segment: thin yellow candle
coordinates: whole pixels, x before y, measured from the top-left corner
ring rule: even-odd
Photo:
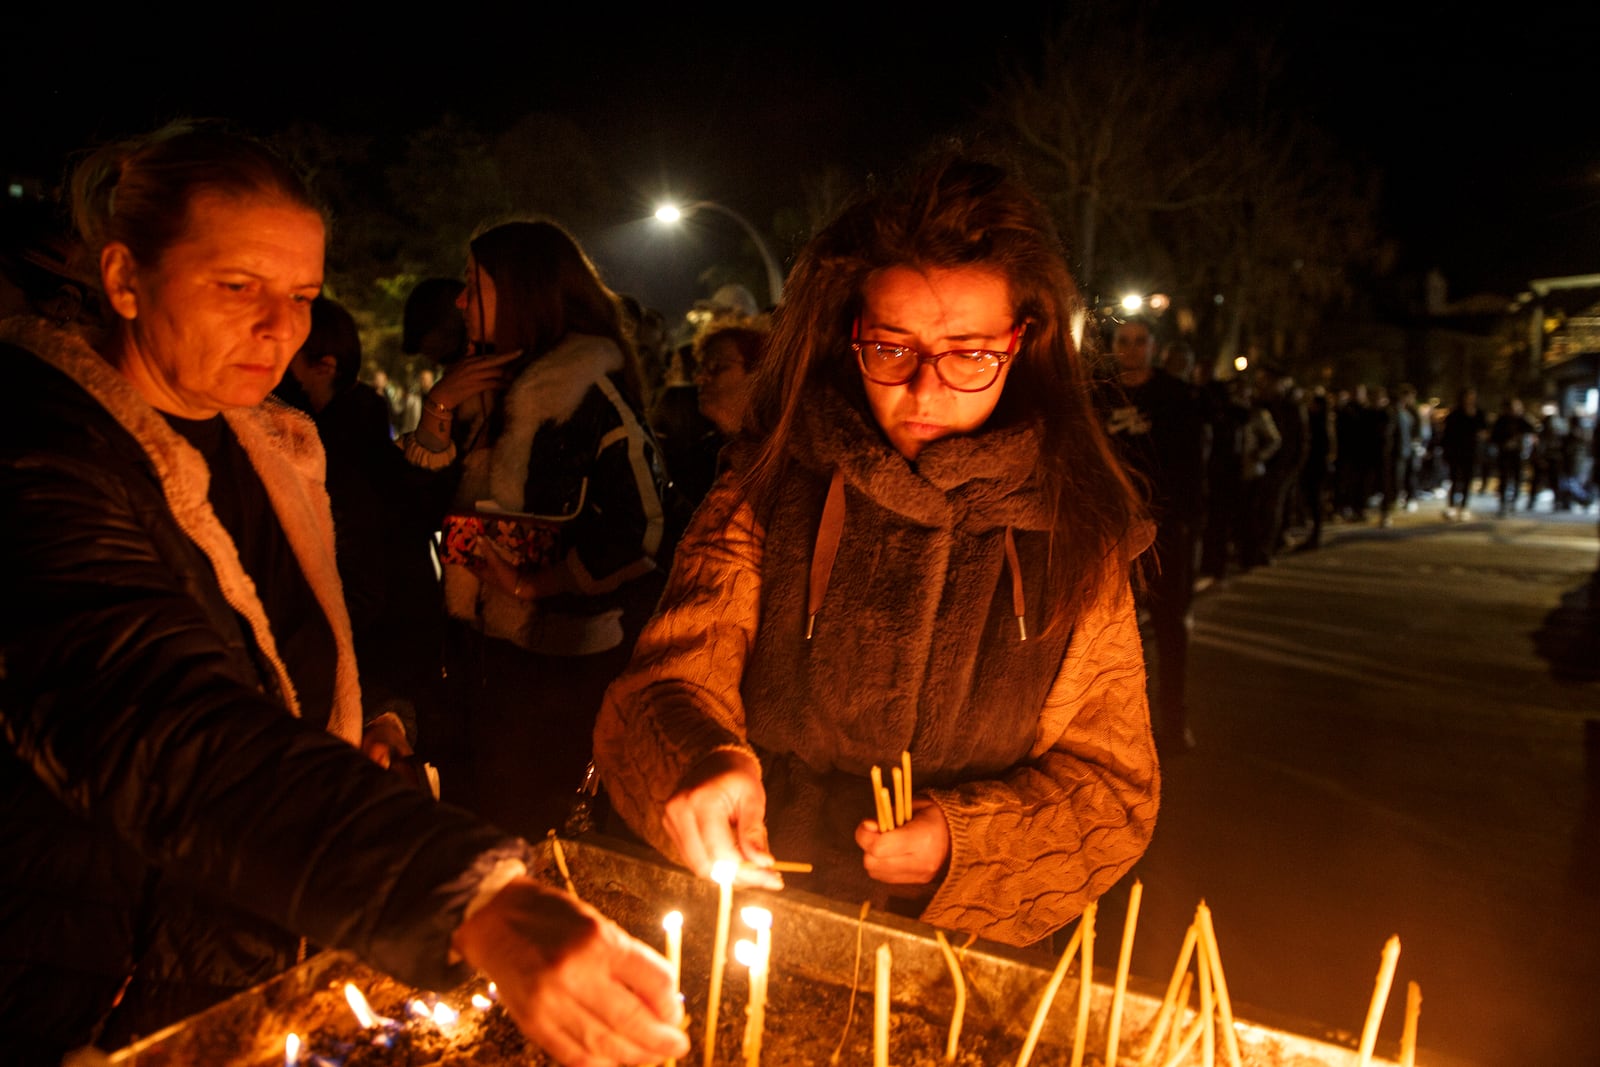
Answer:
[[[876,949],[874,1021],[874,1067],[888,1067],[888,1037],[890,1010],[890,979],[891,953],[889,945],[885,942]]]
[[[1068,967],[1078,951],[1083,935],[1083,928],[1081,923],[1073,934],[1046,986],[1040,1002],[1036,1009],[1032,1022],[1015,1067],[1027,1067],[1038,1041],[1050,1008]]]
[[[901,763],[906,801],[906,807],[909,814],[911,808],[911,803],[914,791],[913,786],[911,762],[909,750],[903,750],[901,756]]]
[[[1231,1003],[1222,966],[1211,911],[1202,900],[1197,909],[1197,925],[1207,948],[1207,953],[1220,1021],[1223,1029],[1225,1051],[1228,1056],[1230,1067],[1241,1067],[1241,1056],[1231,1008]]]
[[[1394,973],[1401,947],[1397,934],[1388,939],[1383,950],[1380,966],[1361,1039],[1359,1061],[1361,1067],[1369,1067],[1378,1031],[1392,983]]]
[[[742,1040],[741,1050],[746,1067],[752,1067],[756,1060],[751,1057],[756,1044],[756,1035],[759,1027],[756,1011],[756,992],[759,982],[758,971],[759,967],[757,946],[751,941],[740,938],[733,946],[733,954],[736,961],[748,969],[748,982],[749,996],[746,1009],[746,1024]]]
[[[560,840],[555,829],[550,829],[548,833],[548,838],[551,844],[553,856],[559,871],[564,881],[566,890],[576,899],[578,896],[567,865]]]
[[[703,1067],[712,1067],[715,1054],[715,1042],[731,920],[732,887],[738,868],[738,860],[721,860],[712,865],[710,876],[720,889],[712,959],[703,1056]]]
[[[770,869],[780,873],[811,873],[813,869],[813,864],[809,862],[783,861],[774,861]]]
[[[942,931],[936,931],[936,939],[950,971],[955,990],[955,1002],[947,1041],[946,1062],[955,1061],[963,1020],[967,993],[965,979],[957,958]]]
[[[1163,1062],[1162,1067],[1177,1067],[1190,1053],[1203,1034],[1205,1027],[1205,1017],[1197,1017],[1187,1032],[1183,1033],[1180,1041],[1178,1029],[1173,1030],[1173,1043],[1168,1056]]]
[[[896,826],[902,826],[908,821],[910,813],[909,806],[905,793],[903,771],[900,766],[891,767],[893,808]]]
[[[1192,923],[1187,931],[1148,1044],[1140,1061],[1140,1067],[1152,1067],[1158,1054],[1169,1027],[1178,1028],[1174,1021],[1176,1002],[1181,982],[1187,974],[1187,969],[1197,941],[1198,931]]]
[[[1107,1067],[1116,1067],[1126,986],[1131,963],[1131,955],[1139,911],[1142,899],[1142,882],[1136,880],[1131,887],[1119,956],[1109,1020],[1105,1060]]]
[[[745,1044],[747,1067],[755,1067],[759,1063],[764,1027],[764,1014],[770,966],[772,914],[768,909],[753,906],[741,909],[741,920],[756,933],[754,959],[750,967],[750,999]]]
[[[1188,1008],[1192,990],[1194,974],[1186,971],[1183,976],[1173,1019],[1165,1063],[1172,1064],[1183,1057],[1178,1051],[1184,1032],[1181,1025]],[[1196,1038],[1203,1029],[1203,1018],[1196,1017],[1193,1028]],[[1192,1040],[1185,1048],[1192,1047]]]
[[[1215,1051],[1215,1033],[1214,1029],[1215,1009],[1209,944],[1202,933],[1197,942],[1196,959],[1200,1000],[1200,1013],[1199,1018],[1202,1023],[1202,1067],[1213,1067]]]
[[[1085,1048],[1092,991],[1093,950],[1098,901],[1094,901],[1087,906],[1079,923],[1082,934],[1082,959],[1079,992],[1079,1007],[1074,1034],[1074,1046],[1070,1067],[1081,1067]]]
[[[880,767],[875,765],[869,770],[873,789],[877,820],[880,833],[885,833],[894,828],[892,809],[886,804],[886,792],[883,785],[882,772]]]
[[[663,927],[666,933],[666,957],[669,967],[674,995],[681,997],[681,976],[683,916],[680,911],[674,910],[668,912],[663,918]],[[666,1067],[676,1067],[676,1059],[666,1061]]]
[[[1400,1067],[1414,1067],[1419,1016],[1422,999],[1418,983],[1412,980],[1408,984],[1407,1007],[1401,1045]]]

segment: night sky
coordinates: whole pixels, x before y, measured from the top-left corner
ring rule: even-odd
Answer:
[[[985,22],[774,9],[774,15],[648,16],[628,22],[619,9],[555,23],[533,12],[506,26],[476,26],[450,8],[447,25],[419,27],[410,39],[364,15],[335,30],[313,11],[266,10],[245,30],[202,27],[203,45],[181,36],[192,31],[136,14],[91,20],[76,12],[11,15],[0,51],[6,103],[0,110],[0,171],[52,174],[66,153],[109,135],[144,129],[179,114],[221,115],[269,128],[295,116],[339,129],[379,132],[427,124],[446,109],[489,126],[533,110],[566,114],[590,135],[620,179],[645,201],[668,187],[728,203],[757,221],[800,199],[800,178],[824,161],[859,172],[882,167],[933,136],[971,121],[1004,66],[1026,56],[1060,4],[984,6],[1005,16]],[[1444,270],[1454,297],[1484,289],[1513,294],[1531,277],[1600,271],[1600,121],[1596,121],[1592,48],[1600,14],[1529,8],[1517,23],[1497,23],[1438,5],[1346,3],[1335,11],[1261,14],[1265,5],[1225,4],[1166,9],[1204,39],[1227,42],[1239,27],[1278,26],[1293,55],[1284,91],[1340,140],[1349,156],[1382,170],[1385,182],[1382,225],[1401,245],[1403,266]]]

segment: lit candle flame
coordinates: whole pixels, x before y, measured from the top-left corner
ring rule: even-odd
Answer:
[[[772,913],[768,909],[755,906],[747,906],[740,909],[741,919],[745,925],[754,930],[771,929],[773,920]]]
[[[442,1001],[435,1004],[432,1011],[433,1022],[442,1027],[452,1025],[459,1020],[459,1012]]]
[[[429,1007],[424,1001],[419,998],[414,998],[409,1001],[407,1006],[409,1011],[414,1015],[420,1018],[432,1018],[432,1013]]]
[[[284,1060],[286,1067],[295,1067],[299,1062],[299,1054],[301,1041],[298,1035],[291,1032],[285,1037],[285,1056]]]
[[[759,953],[755,944],[749,940],[741,939],[736,942],[733,947],[735,961],[748,968],[755,968],[759,963]]]
[[[368,1029],[374,1026],[376,1021],[374,1016],[366,999],[355,985],[347,982],[344,989],[346,999],[362,1027]]]
[[[681,912],[676,910],[668,912],[663,918],[662,923],[665,930],[669,932],[681,931],[684,920]]]
[[[487,987],[489,996],[497,999],[498,993],[496,983],[491,981]]]
[[[492,1006],[492,1002],[490,998],[481,993],[474,993],[471,998],[471,1002],[474,1007],[480,1010],[486,1010]]]
[[[711,880],[722,886],[731,886],[735,879],[740,863],[736,860],[721,860],[712,864],[710,875]]]

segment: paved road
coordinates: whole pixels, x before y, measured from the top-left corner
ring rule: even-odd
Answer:
[[[1196,604],[1190,692],[1198,749],[1165,762],[1163,808],[1154,843],[1134,874],[1145,884],[1133,970],[1164,985],[1195,906],[1203,898],[1212,909],[1232,997],[1264,1021],[1295,1019],[1359,1035],[1386,938],[1397,933],[1403,946],[1379,1044],[1379,1055],[1396,1056],[1408,981],[1423,993],[1418,1064],[1600,1064],[1600,595],[1589,601],[1597,564],[1596,518],[1537,514],[1446,524],[1436,504],[1400,517],[1393,528],[1330,526],[1323,549],[1291,555],[1205,591]],[[1102,905],[1103,937],[1121,929],[1125,882]]]

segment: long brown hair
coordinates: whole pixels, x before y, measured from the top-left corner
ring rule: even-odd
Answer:
[[[800,407],[815,390],[831,386],[868,414],[864,390],[849,348],[851,325],[860,310],[863,286],[873,273],[897,265],[923,270],[978,266],[1006,278],[1017,319],[1029,326],[990,424],[1038,423],[1042,433],[1039,478],[1052,516],[1050,628],[1068,624],[1096,598],[1106,566],[1127,560],[1134,550],[1130,531],[1144,519],[1143,505],[1108,443],[1092,404],[1092,379],[1075,339],[1087,314],[1048,214],[1036,196],[1005,168],[946,148],[887,187],[868,191],[819,232],[800,253],[776,313],[766,357],[756,372],[747,426],[762,441],[746,481],[746,491],[756,504],[768,498],[788,467],[788,444]]]
[[[480,233],[469,243],[473,261],[493,282],[496,299],[495,321],[490,327],[496,348],[501,352],[522,351],[531,362],[543,356],[571,332],[611,339],[624,354],[623,395],[638,409],[642,404],[642,384],[634,346],[625,325],[620,298],[602,282],[597,269],[567,230],[548,220],[504,222]]]

